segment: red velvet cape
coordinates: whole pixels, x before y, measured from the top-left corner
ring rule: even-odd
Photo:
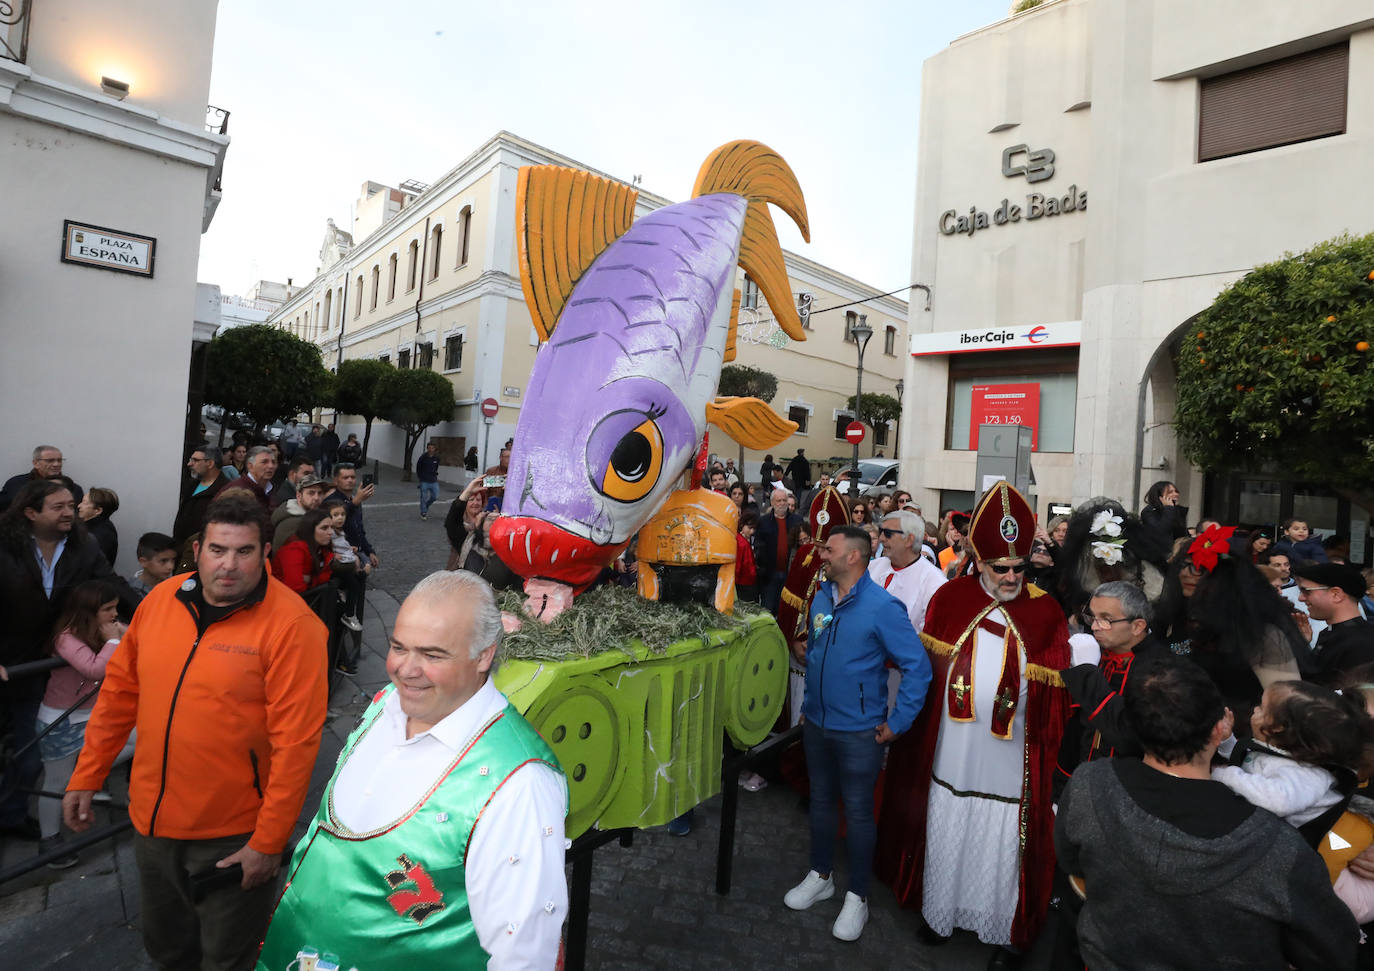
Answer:
[[[1021,861],[1018,904],[1011,929],[1012,946],[1029,950],[1046,920],[1055,866],[1053,839],[1052,780],[1071,700],[1057,672],[1070,666],[1071,656],[1065,619],[1056,601],[1028,583],[1019,598],[1001,605],[1025,640],[1026,662],[1021,674],[1029,683],[1024,725],[1025,751],[1019,833]],[[952,656],[972,632],[970,625],[977,613],[991,601],[977,576],[963,576],[942,586],[931,600],[922,637],[932,661],[933,675],[925,704],[913,728],[890,745],[884,790],[879,810],[875,873],[890,886],[902,906],[919,911],[922,901],[928,797],[936,743],[946,705],[947,679]],[[988,720],[981,718],[975,727],[988,732]],[[992,737],[990,730],[988,744],[1008,744]]]

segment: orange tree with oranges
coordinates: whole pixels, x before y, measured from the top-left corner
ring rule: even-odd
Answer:
[[[1306,251],[1256,268],[1225,290],[1197,317],[1181,341],[1177,361],[1177,434],[1185,455],[1202,468],[1248,470],[1276,467],[1308,480],[1326,483],[1364,507],[1374,508],[1374,363],[1374,234],[1358,237],[1343,235]]]

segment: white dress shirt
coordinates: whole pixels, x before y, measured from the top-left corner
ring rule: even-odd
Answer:
[[[464,874],[471,915],[480,945],[489,954],[488,969],[548,969],[555,965],[568,899],[564,867],[566,840],[563,832],[568,790],[563,776],[538,762],[520,767],[496,792],[472,832]],[[394,691],[387,699],[382,712],[339,770],[334,784],[333,803],[338,821],[357,834],[374,831],[402,818],[424,795],[485,723],[506,707],[508,701],[488,680],[466,703],[425,732],[406,739],[407,718]]]
[[[901,601],[907,609],[910,621],[917,634],[923,630],[928,605],[936,590],[947,581],[942,572],[922,557],[918,557],[909,565],[899,570],[894,568],[886,556],[871,560],[868,567],[870,579]]]

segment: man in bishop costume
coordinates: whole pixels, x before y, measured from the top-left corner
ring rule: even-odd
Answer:
[[[934,671],[927,701],[914,728],[891,747],[879,823],[876,870],[904,906],[922,911],[922,938],[940,944],[957,927],[976,932],[982,941],[1000,946],[988,967],[1013,969],[1034,942],[1046,918],[1054,872],[1052,780],[1070,701],[1058,672],[1072,663],[1065,619],[1055,599],[1024,580],[1035,527],[1033,511],[1021,493],[1001,481],[983,495],[973,514],[967,538],[974,557],[974,571],[942,586],[931,599],[922,634]]]

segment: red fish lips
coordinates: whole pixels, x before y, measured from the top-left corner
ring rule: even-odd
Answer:
[[[598,544],[541,519],[522,516],[501,516],[496,519],[490,529],[490,539],[493,550],[512,571],[527,579],[544,578],[568,584],[580,590],[591,584],[625,547],[627,542],[611,546]]]

